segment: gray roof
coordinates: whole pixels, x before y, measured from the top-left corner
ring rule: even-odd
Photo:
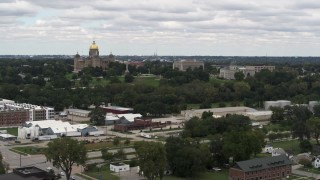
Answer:
[[[287,165],[291,165],[292,163],[288,158],[288,157],[284,155],[279,155],[281,156],[268,157],[262,158],[258,158],[245,161],[236,162],[238,168],[245,172],[255,171],[265,169],[269,169],[267,168],[282,166]]]

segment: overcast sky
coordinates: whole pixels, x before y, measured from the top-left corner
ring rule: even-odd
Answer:
[[[286,56],[320,56],[320,0],[314,0],[171,0],[0,0],[0,54],[28,54],[32,55],[45,54],[59,54],[74,55],[77,51],[81,54],[88,54],[89,45],[95,40],[99,46],[100,54],[108,54],[112,52],[116,55],[153,55],[156,50],[159,55],[211,55]]]

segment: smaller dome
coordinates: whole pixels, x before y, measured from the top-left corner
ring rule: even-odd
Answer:
[[[90,45],[90,50],[98,50],[98,44],[97,46],[94,40],[91,46]]]

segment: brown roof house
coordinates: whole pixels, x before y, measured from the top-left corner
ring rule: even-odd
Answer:
[[[229,180],[279,180],[286,177],[291,174],[291,167],[292,163],[288,158],[286,155],[279,155],[279,156],[260,158],[253,159],[245,161],[236,162],[235,166],[229,169]]]

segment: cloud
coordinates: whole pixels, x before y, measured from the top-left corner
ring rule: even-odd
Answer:
[[[11,1],[7,0],[7,1],[0,3],[0,16],[18,16],[16,17],[23,16],[32,16],[36,14],[35,6],[34,6],[27,2],[23,1]]]
[[[132,49],[143,52],[146,46],[159,46],[165,49],[168,53],[172,53],[172,49],[166,48],[166,46],[173,46],[181,48],[177,52],[195,53],[199,52],[203,53],[214,54],[211,49],[233,53],[253,52],[255,48],[258,54],[262,51],[258,48],[268,45],[270,50],[275,48],[274,52],[280,52],[275,49],[281,45],[281,49],[285,49],[286,44],[288,48],[283,53],[287,53],[294,48],[293,53],[307,54],[306,49],[301,50],[291,45],[299,43],[312,46],[311,50],[319,48],[320,26],[320,2],[313,0],[258,0],[245,0],[241,1],[235,0],[165,0],[81,0],[5,0],[0,2],[0,32],[3,37],[0,42],[18,42],[26,40],[34,42],[39,41],[49,41],[54,44],[80,41],[79,45],[86,47],[92,39],[107,41],[109,45],[113,44],[118,52],[132,52]],[[249,50],[239,50],[239,43],[247,44]],[[61,53],[68,53],[76,51],[69,46]],[[193,49],[193,43],[204,48]],[[310,53],[320,55],[319,51]],[[128,46],[132,43],[135,48]],[[188,46],[181,46],[187,42]]]

